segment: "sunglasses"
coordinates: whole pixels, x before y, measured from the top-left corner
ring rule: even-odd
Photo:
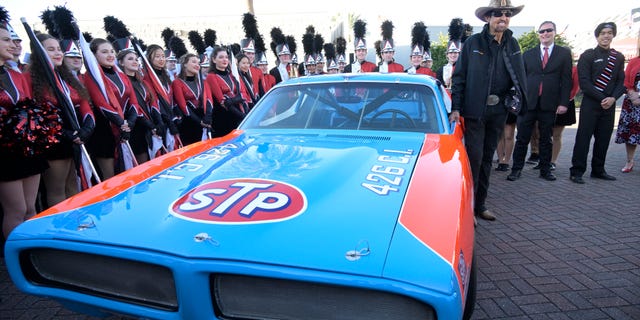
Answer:
[[[491,11],[491,16],[496,17],[502,17],[503,15],[507,17],[512,17],[513,13],[511,10],[493,10],[495,11]]]
[[[544,29],[538,30],[538,33],[541,34],[554,32],[554,29],[552,28],[546,28],[548,29]]]

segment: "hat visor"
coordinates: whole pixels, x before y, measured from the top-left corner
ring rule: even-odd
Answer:
[[[524,5],[521,5],[517,7],[482,7],[478,8],[475,12],[476,17],[478,17],[481,21],[486,22],[485,17],[486,16],[488,16],[491,11],[496,10],[510,10],[514,13],[512,13],[512,17],[520,13],[524,7]]]

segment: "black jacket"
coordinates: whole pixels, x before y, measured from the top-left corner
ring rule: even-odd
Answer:
[[[459,111],[461,116],[478,119],[483,116],[489,91],[489,69],[492,59],[488,40],[489,36],[489,25],[485,24],[482,32],[471,36],[463,43],[461,55],[456,63],[456,67],[452,77],[452,111]],[[518,89],[523,97],[521,113],[526,111],[526,79],[521,50],[517,41],[512,35],[512,31],[508,29],[504,33],[502,39],[503,48],[509,57],[519,84]]]
[[[540,97],[540,109],[543,111],[555,111],[559,105],[569,106],[570,93],[573,85],[572,80],[572,57],[570,49],[555,44],[544,69],[542,67],[541,50],[539,46],[526,51],[523,56],[527,78],[527,95],[528,109],[534,110]],[[542,96],[539,96],[540,83],[542,83]]]
[[[603,92],[598,90],[594,86],[597,78],[601,75],[603,70],[607,64],[610,50],[597,47],[593,49],[587,49],[579,58],[577,67],[578,71],[580,89],[581,89],[584,95],[582,103],[582,106],[595,107],[600,107],[600,101],[607,97],[614,97],[616,100],[626,92],[624,85],[624,56],[619,52],[613,51],[616,58],[611,78]],[[609,110],[614,110],[609,112],[614,112],[616,108],[610,108]]]

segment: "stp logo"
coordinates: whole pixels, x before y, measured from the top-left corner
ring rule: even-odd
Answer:
[[[207,223],[259,223],[280,221],[292,218],[303,212],[306,208],[306,197],[301,191],[293,186],[281,182],[259,179],[236,179],[232,180],[223,180],[212,182],[196,187],[175,201],[170,208],[170,212],[176,216],[190,220]]]

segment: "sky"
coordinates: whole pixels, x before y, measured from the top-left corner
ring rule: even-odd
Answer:
[[[11,23],[19,32],[23,32],[19,22],[19,17],[25,17],[30,24],[38,22],[42,11],[55,5],[64,5],[71,10],[78,21],[102,19],[105,15],[112,15],[126,22],[127,18],[144,16],[149,18],[230,15],[240,15],[247,11],[247,0],[218,0],[196,1],[185,3],[176,0],[168,1],[106,0],[3,0],[1,5],[8,10],[13,22]],[[484,23],[473,15],[478,7],[488,6],[489,0],[426,0],[421,1],[411,0],[394,0],[383,8],[370,5],[371,1],[323,0],[317,1],[295,0],[254,0],[254,10],[259,22],[260,14],[279,12],[291,13],[293,18],[296,12],[315,12],[326,13],[329,18],[340,12],[352,12],[365,17],[388,19],[392,21],[423,21],[428,25],[447,26],[452,18],[461,17],[464,22],[478,27]],[[609,0],[597,6],[580,1],[554,0],[511,0],[514,6],[524,5],[522,12],[511,19],[511,26],[530,26],[537,27],[542,21],[550,20],[555,22],[559,31],[565,30],[570,34],[592,35],[597,24],[617,15],[629,14],[632,8],[640,8],[640,0]],[[635,35],[640,24],[633,26],[629,23],[624,26],[618,26],[619,32],[636,28]],[[301,21],[300,33],[306,26],[305,22]],[[162,5],[171,2],[170,6]]]

